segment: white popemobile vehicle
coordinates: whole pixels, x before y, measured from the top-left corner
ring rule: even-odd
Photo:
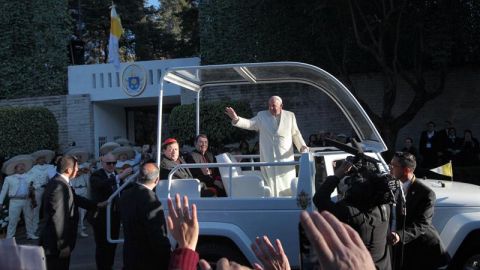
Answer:
[[[161,181],[157,189],[157,194],[163,205],[167,205],[166,199],[178,193],[188,195],[191,202],[197,205],[200,228],[200,235],[197,250],[202,258],[213,261],[223,256],[243,264],[252,264],[257,261],[249,245],[258,236],[266,235],[273,239],[280,239],[293,269],[309,269],[309,249],[299,228],[299,215],[301,210],[314,211],[315,207],[312,202],[316,184],[322,182],[325,177],[333,174],[333,161],[346,158],[352,154],[336,148],[312,148],[310,152],[299,155],[299,161],[275,163],[256,162],[238,163],[233,155],[224,153],[217,156],[217,164],[182,164],[173,169],[167,181]],[[159,96],[159,117],[158,134],[161,134],[162,122],[163,85],[168,82],[197,93],[196,125],[197,135],[200,130],[200,92],[212,86],[293,83],[308,84],[330,97],[343,113],[358,136],[363,152],[379,161],[378,167],[386,173],[389,169],[381,155],[387,148],[375,127],[359,103],[347,88],[333,76],[320,68],[308,64],[292,62],[277,62],[186,67],[172,68],[164,74]],[[450,181],[424,180],[435,191],[437,199],[433,221],[452,259],[450,269],[480,269],[480,186]],[[172,181],[171,176],[178,168],[197,168],[202,166],[219,168],[227,193],[227,198],[200,197],[200,186],[198,179],[184,179]],[[241,170],[246,167],[280,166],[296,165],[298,169],[297,178],[292,180],[291,189],[293,196],[274,197],[275,187],[266,187],[258,171]],[[119,243],[123,239],[112,239],[108,233],[108,241]],[[161,145],[161,136],[159,136],[157,145]],[[241,156],[241,158],[253,158],[256,156]],[[159,149],[157,160],[161,160]],[[110,197],[110,202],[117,193]]]

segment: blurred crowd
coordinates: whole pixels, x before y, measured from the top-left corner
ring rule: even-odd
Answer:
[[[418,144],[416,144],[412,137],[405,137],[402,151],[412,153],[419,161],[420,167],[429,169],[442,165],[451,161],[454,166],[463,167],[480,165],[480,147],[479,142],[470,129],[466,129],[458,135],[457,131],[451,121],[445,121],[443,128],[438,129],[433,121],[429,121],[426,126],[426,130],[422,131],[419,137]]]

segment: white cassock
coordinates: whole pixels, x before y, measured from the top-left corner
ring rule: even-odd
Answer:
[[[277,162],[294,161],[293,143],[299,151],[305,144],[296,122],[295,114],[289,111],[282,110],[278,125],[276,117],[272,115],[269,111],[261,111],[254,117],[250,119],[239,117],[238,122],[234,126],[245,129],[259,131],[260,162]],[[276,196],[281,195],[291,195],[290,188],[291,181],[296,177],[295,166],[274,166],[266,167],[261,167],[262,175],[267,185],[273,189]],[[276,181],[276,193],[274,189]]]

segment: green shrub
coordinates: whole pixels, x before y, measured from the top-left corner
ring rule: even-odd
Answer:
[[[232,143],[238,142],[242,139],[249,139],[255,136],[255,132],[241,129],[232,126],[229,117],[224,113],[225,107],[229,106],[234,108],[238,115],[250,119],[253,115],[249,104],[245,102],[231,101],[225,102],[221,102],[209,102],[200,104],[200,133],[206,134],[209,139],[209,144],[211,148],[221,149],[224,145]],[[195,116],[195,104],[176,106],[172,111],[169,118],[169,128],[170,134],[178,140],[182,144],[186,144],[193,145],[194,139],[196,133]]]
[[[41,149],[50,149],[54,150],[57,148],[58,136],[58,125],[55,117],[47,108],[35,107],[25,108],[17,107],[15,108],[0,108],[0,125],[1,129],[0,136],[0,156],[9,157],[19,154],[28,154]]]

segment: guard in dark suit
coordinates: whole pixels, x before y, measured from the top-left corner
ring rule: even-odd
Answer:
[[[96,204],[85,198],[76,195],[73,189],[69,184],[69,180],[75,177],[78,170],[78,165],[76,159],[72,156],[67,155],[61,159],[57,168],[57,174],[46,186],[43,199],[44,211],[44,215],[46,219],[46,224],[42,232],[40,242],[45,251],[47,262],[47,267],[49,270],[60,269],[69,269],[70,257],[72,251],[75,247],[79,215],[77,206],[87,209],[92,211],[96,209]]]
[[[328,176],[318,189],[313,197],[313,201],[318,211],[326,210],[330,212],[334,215],[341,221],[349,225],[358,232],[360,236],[371,255],[377,269],[388,270],[392,269],[391,264],[389,247],[387,243],[387,239],[389,228],[390,206],[377,198],[384,198],[383,194],[376,195],[380,192],[385,192],[385,189],[377,188],[379,183],[380,179],[373,179],[354,184],[350,189],[343,194],[344,198],[335,203],[331,199],[331,195],[341,180],[353,165],[345,160],[342,165],[336,169],[334,176]],[[388,187],[385,181],[385,188]]]
[[[127,168],[121,173],[117,175],[115,171],[116,158],[113,154],[109,153],[102,157],[102,168],[92,173],[90,177],[91,199],[95,202],[102,202],[108,200],[112,193],[123,184],[123,180],[132,172],[131,168]],[[116,244],[110,243],[107,240],[106,221],[106,209],[99,209],[98,214],[95,214],[91,212],[87,213],[87,219],[92,226],[94,231],[94,235],[96,246],[95,256],[97,269],[102,270],[111,270],[114,264]],[[117,199],[113,201],[111,215],[111,235],[112,239],[119,239],[120,221]]]
[[[121,219],[123,225],[125,240],[123,248],[123,253],[124,269],[128,270],[155,269],[168,269],[170,259],[171,247],[167,236],[164,212],[161,203],[152,190],[157,184],[159,180],[159,168],[153,163],[147,163],[142,166],[138,180],[129,189],[122,193],[120,200]]]
[[[391,233],[389,241],[394,244],[395,264],[396,269],[436,269],[447,264],[449,259],[448,253],[445,250],[438,233],[432,224],[432,220],[434,211],[434,206],[436,199],[434,192],[420,180],[416,179],[413,173],[416,166],[416,161],[414,156],[409,153],[401,152],[397,152],[394,156],[390,164],[391,174],[401,181],[403,190],[405,195],[406,204],[402,203],[401,195],[397,201],[396,218],[396,230]]]
[[[438,152],[440,151],[439,138],[438,132],[435,131],[435,125],[432,121],[427,124],[427,130],[422,131],[419,142],[419,151],[423,159],[422,163],[422,167],[427,169],[436,167],[438,163]]]

